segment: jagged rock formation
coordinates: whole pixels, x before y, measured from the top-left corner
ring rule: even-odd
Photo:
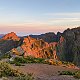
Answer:
[[[49,44],[43,40],[41,39],[35,39],[28,36],[27,38],[24,38],[22,46],[21,46],[24,51],[24,56],[30,56],[30,55],[37,58],[39,57],[40,58],[52,58],[57,59],[56,50],[56,43],[55,42],[50,44]]]

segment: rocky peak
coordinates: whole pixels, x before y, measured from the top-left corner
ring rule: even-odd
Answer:
[[[1,39],[5,40],[9,40],[18,41],[21,39],[15,34],[17,33],[12,32],[10,33],[9,33],[2,37],[4,38]]]

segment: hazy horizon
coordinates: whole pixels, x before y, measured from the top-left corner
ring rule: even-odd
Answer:
[[[0,34],[11,32],[15,32],[19,35],[34,34],[39,34],[49,32],[55,32],[55,33],[59,31],[62,32],[66,29],[69,28],[74,28],[80,26],[80,8],[79,10],[80,6],[80,0],[6,0],[8,1],[4,0],[1,0],[0,3]]]

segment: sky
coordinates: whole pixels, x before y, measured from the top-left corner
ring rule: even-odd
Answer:
[[[70,28],[76,27],[80,26],[80,0],[0,0],[0,34],[11,32],[14,32],[18,34],[19,35],[37,34],[39,34],[49,32],[53,32],[57,33],[58,31],[63,32],[65,29]]]

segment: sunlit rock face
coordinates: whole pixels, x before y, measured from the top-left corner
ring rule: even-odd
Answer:
[[[21,47],[24,51],[24,56],[32,56],[38,58],[38,57],[41,58],[52,58],[57,59],[56,51],[56,47],[57,43],[55,42],[49,44],[43,40],[41,39],[35,39],[28,36],[27,38],[24,38],[23,43]]]
[[[5,40],[8,40],[19,41],[20,39],[14,32],[10,32],[12,33],[9,33],[2,37],[4,38],[1,39]]]

